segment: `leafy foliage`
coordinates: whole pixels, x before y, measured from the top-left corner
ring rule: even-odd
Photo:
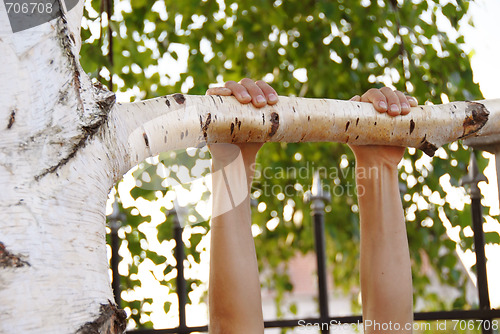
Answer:
[[[347,99],[370,88],[388,85],[411,94],[421,102],[441,103],[447,100],[469,100],[482,98],[478,86],[473,83],[469,59],[461,48],[464,40],[457,30],[470,2],[463,0],[442,5],[437,0],[403,1],[364,0],[356,1],[291,0],[287,1],[211,0],[155,1],[135,0],[115,2],[115,12],[110,23],[113,33],[113,57],[110,57],[108,28],[104,22],[99,34],[93,36],[88,26],[100,24],[101,2],[94,0],[86,6],[81,63],[96,78],[108,84],[112,72],[114,90],[127,93],[134,98],[148,98],[181,91],[202,95],[211,83],[248,77],[267,80],[282,95]],[[276,292],[278,314],[282,314],[282,297],[294,289],[287,274],[287,261],[298,252],[305,253],[313,251],[313,236],[309,205],[303,201],[303,194],[310,186],[313,168],[323,167],[337,174],[328,176],[333,201],[327,205],[326,223],[327,255],[335,286],[353,295],[353,310],[358,310],[357,300],[359,244],[359,226],[355,193],[348,188],[354,186],[354,157],[345,145],[332,143],[298,144],[273,143],[265,145],[258,157],[260,172],[267,168],[271,175],[258,177],[252,190],[259,206],[253,213],[253,221],[260,231],[255,240],[261,270],[267,268],[262,284]],[[433,159],[424,157],[420,151],[408,150],[399,174],[407,194],[403,196],[413,268],[414,295],[425,300],[426,310],[472,307],[464,297],[466,274],[457,260],[455,248],[472,249],[472,240],[464,236],[463,229],[470,224],[470,208],[456,202],[466,194],[458,182],[466,173],[469,151],[459,143],[453,143],[439,150]],[[124,240],[135,261],[129,265],[129,273],[137,272],[137,267],[146,257],[165,266],[165,276],[174,269],[164,258],[144,249],[141,239],[147,239],[140,231],[141,221],[124,208],[130,218]],[[441,284],[453,286],[463,293],[454,301],[446,301],[427,291],[430,271],[436,273]],[[210,225],[205,221],[199,224],[205,233],[192,233],[187,248],[195,263],[200,262],[198,245]],[[166,194],[135,187],[131,196],[158,201]],[[447,236],[443,221],[461,229],[461,240],[458,245]],[[167,221],[157,226],[158,239],[170,239],[172,225]],[[123,278],[124,289],[132,289],[141,283],[129,277]],[[306,176],[279,171],[291,166],[307,171]],[[136,300],[126,304],[131,309],[140,309]],[[439,17],[448,25],[445,30],[436,24]],[[487,235],[487,241],[498,242],[498,235]],[[478,156],[481,170],[486,166],[485,158]],[[289,311],[296,313],[297,305],[288,305]],[[175,70],[186,66],[177,79]],[[136,311],[136,323],[140,324],[140,311]],[[175,309],[168,304],[164,311]],[[195,280],[193,287],[202,283]],[[172,68],[163,68],[167,62]]]

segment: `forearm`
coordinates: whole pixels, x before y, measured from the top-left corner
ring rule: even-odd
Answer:
[[[410,333],[411,329],[407,331],[402,329],[412,322],[412,288],[410,263],[404,215],[399,191],[397,166],[383,162],[365,161],[361,160],[357,164],[358,203],[360,212],[361,230],[361,283],[365,329],[365,333],[386,333],[390,332],[399,333]],[[388,331],[377,331],[373,325],[375,322],[381,324],[400,324],[400,330]]]
[[[213,198],[213,212],[211,224],[211,251],[209,292],[210,314],[210,333],[264,333],[261,303],[260,288],[257,262],[253,237],[251,231],[251,216],[249,190],[252,179],[248,163],[244,166],[240,163],[236,162],[222,169],[214,163],[212,176]]]

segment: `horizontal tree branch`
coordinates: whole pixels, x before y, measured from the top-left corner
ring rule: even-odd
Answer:
[[[414,107],[408,115],[392,117],[376,111],[370,103],[365,103],[327,99],[315,99],[291,97],[281,97],[278,104],[258,109],[250,105],[242,105],[232,97],[208,96],[195,96],[175,94],[145,101],[125,104],[117,104],[110,117],[126,146],[127,160],[125,164],[130,168],[147,157],[171,150],[203,145],[207,143],[278,142],[336,142],[369,145],[377,144],[415,147],[432,156],[438,147],[457,140],[477,136],[500,136],[500,99],[471,102],[456,102],[440,105],[429,105]]]

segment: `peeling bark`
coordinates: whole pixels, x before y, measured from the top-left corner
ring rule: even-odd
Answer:
[[[477,132],[487,123],[488,119],[490,113],[482,103],[474,102],[467,102],[466,112],[466,116],[463,125],[463,135],[459,138],[466,138],[473,134]]]
[[[8,251],[5,246],[1,241],[0,244],[0,268],[16,267],[17,268],[31,265],[26,261],[24,260],[22,255],[13,254]]]
[[[100,308],[100,313],[99,317],[95,320],[87,323],[77,330],[76,334],[120,334],[124,332],[126,328],[126,319],[127,317],[125,311],[118,308],[113,304],[109,300],[107,304],[102,304]]]

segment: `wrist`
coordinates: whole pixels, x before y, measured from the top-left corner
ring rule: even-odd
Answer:
[[[391,170],[398,170],[399,161],[397,162],[394,160],[383,157],[372,155],[364,155],[360,156],[356,156],[356,168],[371,168],[369,167],[378,168],[383,168]]]
[[[379,159],[370,159],[368,160],[357,160],[356,163],[356,170],[355,170],[357,182],[367,182],[371,180],[384,179],[398,179],[398,169],[397,164],[392,162]]]
[[[212,159],[212,172],[215,172],[219,170],[224,169],[226,173],[231,173],[235,174],[238,173],[243,174],[243,171],[246,175],[246,178],[249,179],[253,178],[255,162],[256,162],[255,156],[251,157],[248,157],[240,155],[231,159]]]

